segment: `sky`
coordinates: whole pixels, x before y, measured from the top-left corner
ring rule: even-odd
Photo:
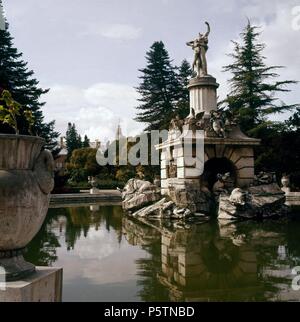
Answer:
[[[220,85],[218,92],[220,98],[225,97],[228,92],[227,81],[231,75],[223,72],[221,68],[232,60],[226,55],[232,51],[231,40],[237,40],[248,18],[255,24],[259,25],[263,33],[261,39],[267,46],[264,53],[267,64],[287,66],[279,72],[283,80],[287,79],[300,80],[300,66],[299,62],[300,44],[300,0],[226,0],[75,0],[2,0],[11,33],[14,38],[14,44],[23,53],[23,57],[34,72],[42,87],[51,89],[42,99],[47,103],[43,110],[46,121],[56,120],[56,128],[64,136],[68,122],[74,122],[81,135],[87,134],[92,140],[99,139],[103,142],[114,137],[119,121],[125,135],[136,135],[144,128],[144,124],[133,121],[136,111],[138,95],[135,88],[139,83],[139,69],[144,68],[146,64],[145,55],[154,41],[163,40],[175,65],[179,65],[184,58],[192,61],[193,51],[184,43],[195,38],[199,32],[207,30],[204,21],[209,21],[211,26],[208,56],[208,72],[215,77]],[[289,86],[293,92],[280,96],[287,103],[300,103],[300,84]],[[288,114],[273,117],[279,120],[287,118]]]

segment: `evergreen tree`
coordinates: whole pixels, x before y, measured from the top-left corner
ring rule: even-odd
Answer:
[[[87,135],[85,135],[84,138],[82,145],[83,148],[89,148],[90,146],[90,141]]]
[[[171,63],[168,53],[164,45],[162,41],[154,43],[146,54],[147,66],[139,71],[143,74],[139,77],[142,81],[137,90],[142,97],[138,100],[142,103],[136,108],[140,111],[137,114],[136,121],[146,123],[147,125],[146,131],[162,129],[168,128],[171,119],[174,113],[178,99],[179,86],[175,70]]]
[[[82,148],[82,143],[81,138],[76,129],[76,128],[75,124],[69,123],[68,124],[68,129],[66,133],[66,147],[68,152],[68,156],[69,158],[72,154],[72,153],[74,150]]]
[[[52,149],[55,147],[59,133],[54,131],[54,122],[46,123],[41,110],[45,103],[40,101],[42,95],[48,92],[48,89],[43,89],[39,87],[39,82],[34,77],[34,71],[28,70],[27,63],[22,59],[22,55],[13,45],[13,40],[8,30],[8,24],[6,23],[5,29],[0,29],[0,91],[2,92],[4,89],[9,90],[12,95],[13,99],[32,112],[34,117],[33,133],[46,139],[47,144],[47,148]],[[17,120],[19,129],[21,134],[28,134],[28,125],[24,114],[21,114]],[[0,123],[0,133],[13,133],[13,130],[6,125],[7,124]]]
[[[194,73],[188,61],[184,59],[181,64],[181,65],[178,69],[178,73],[177,77],[179,85],[179,93],[177,106],[176,113],[182,119],[188,116],[190,111],[189,102],[189,91],[187,87],[188,85],[189,79],[194,76]]]
[[[258,27],[254,26],[253,27],[249,20],[247,26],[241,34],[242,41],[239,43],[233,40],[234,48],[234,52],[228,56],[233,57],[233,63],[224,67],[224,71],[230,71],[233,75],[229,82],[231,86],[231,90],[227,98],[224,102],[228,104],[229,109],[239,116],[241,129],[251,135],[257,136],[257,127],[266,122],[267,116],[274,113],[278,113],[294,109],[297,105],[287,105],[274,96],[278,92],[289,92],[285,85],[294,84],[295,81],[277,81],[273,80],[279,76],[275,71],[283,66],[267,66],[265,62],[265,57],[263,56],[264,44],[258,42],[259,34]]]

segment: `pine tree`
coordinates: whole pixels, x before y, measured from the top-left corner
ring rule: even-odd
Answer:
[[[82,145],[83,148],[89,148],[90,146],[90,141],[87,135],[85,135],[84,138]]]
[[[187,87],[188,85],[189,79],[194,76],[194,73],[188,61],[184,59],[178,69],[178,73],[177,77],[179,85],[179,93],[177,106],[176,110],[176,114],[182,119],[188,116],[190,111],[189,102],[189,91]]]
[[[69,123],[68,124],[68,128],[66,134],[66,147],[68,152],[68,156],[69,158],[72,154],[72,153],[74,150],[82,148],[82,143],[81,138],[76,129],[76,128],[75,124]]]
[[[137,113],[136,121],[146,123],[147,125],[146,131],[162,129],[168,128],[171,118],[173,117],[178,99],[179,86],[175,70],[171,63],[168,53],[164,45],[162,41],[154,43],[146,54],[147,66],[139,71],[143,74],[139,77],[142,81],[137,90],[142,97],[138,100],[142,103],[137,108],[140,112]]]
[[[265,44],[259,43],[258,39],[261,33],[258,31],[258,27],[254,26],[253,27],[249,20],[247,26],[241,34],[241,44],[233,40],[234,48],[234,52],[228,56],[233,57],[233,63],[224,67],[224,71],[230,71],[233,75],[229,81],[231,90],[227,98],[223,103],[227,103],[229,108],[239,117],[241,129],[251,135],[257,136],[257,129],[262,127],[266,121],[268,115],[294,109],[298,105],[287,105],[274,96],[278,92],[289,92],[285,85],[294,84],[296,81],[278,81],[272,80],[279,76],[275,71],[280,68],[284,68],[281,66],[267,66],[263,54],[265,48]]]
[[[1,93],[4,89],[9,90],[12,95],[13,99],[19,103],[27,109],[32,111],[35,120],[33,128],[33,133],[46,139],[48,149],[54,149],[59,133],[54,131],[54,122],[46,123],[41,110],[45,103],[39,101],[42,95],[48,92],[48,89],[45,90],[39,87],[39,82],[34,77],[34,72],[28,69],[27,64],[22,58],[22,54],[13,46],[13,40],[8,30],[8,25],[7,22],[4,30],[0,30],[0,91]],[[19,130],[21,134],[28,134],[28,125],[23,113],[17,118]],[[3,123],[0,123],[0,133],[13,133],[13,130]]]

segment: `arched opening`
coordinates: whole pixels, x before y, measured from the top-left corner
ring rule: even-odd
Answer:
[[[214,183],[218,180],[217,175],[220,174],[230,173],[230,177],[234,185],[236,184],[236,169],[234,165],[231,161],[226,158],[212,158],[205,163],[204,167],[204,171],[202,177],[202,183],[210,189],[208,190],[212,190]]]

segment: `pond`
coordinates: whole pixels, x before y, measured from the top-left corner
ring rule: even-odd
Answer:
[[[204,223],[181,225],[177,223],[156,221],[143,223],[125,216],[120,206],[93,205],[84,207],[69,207],[49,209],[46,221],[38,234],[28,247],[26,259],[37,265],[63,267],[64,271],[63,292],[63,301],[231,301],[269,301],[280,300],[299,301],[300,291],[293,290],[292,282],[296,275],[292,274],[292,269],[300,264],[300,219],[287,219],[278,221],[260,222],[220,223],[214,219]]]

